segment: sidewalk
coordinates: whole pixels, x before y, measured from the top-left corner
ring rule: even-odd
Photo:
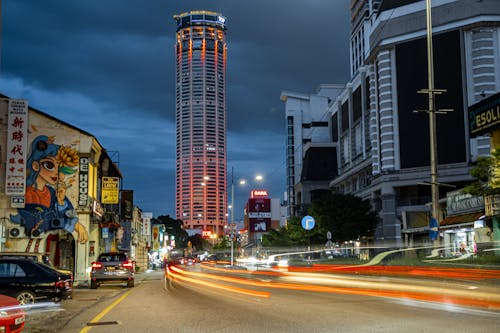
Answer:
[[[39,307],[27,312],[25,328],[22,333],[57,333],[71,320],[76,316],[87,309],[107,299],[112,298],[129,289],[121,283],[111,284],[105,284],[96,289],[90,289],[88,284],[81,283],[73,288],[73,294],[71,299],[64,300],[59,303],[43,303],[37,305],[47,305],[44,307]],[[160,279],[163,274],[163,270],[149,270],[135,274],[136,288],[144,281]]]

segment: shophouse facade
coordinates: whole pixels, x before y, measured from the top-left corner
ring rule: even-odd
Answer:
[[[73,271],[76,284],[88,284],[90,263],[102,252],[108,250],[119,250],[130,238],[123,229],[119,214],[120,185],[122,178],[120,171],[97,139],[91,134],[29,106],[27,100],[16,100],[3,96],[0,106],[0,142],[2,162],[0,200],[2,238],[0,244],[0,250],[4,252],[31,252],[46,253],[55,266]]]

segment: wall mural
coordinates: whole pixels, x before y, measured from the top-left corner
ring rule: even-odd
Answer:
[[[36,237],[44,233],[54,230],[64,230],[71,233],[76,230],[78,236],[78,240],[81,244],[88,242],[88,232],[78,220],[78,215],[74,208],[73,204],[67,195],[67,191],[76,183],[79,160],[78,151],[68,146],[56,144],[54,136],[39,135],[30,144],[30,150],[26,166],[27,174],[25,200],[25,208],[17,208],[17,214],[10,216],[12,222],[24,227],[26,235]]]

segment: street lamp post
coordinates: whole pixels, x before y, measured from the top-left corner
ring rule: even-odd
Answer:
[[[231,170],[231,205],[230,203],[231,211],[231,221],[229,231],[230,235],[231,255],[231,266],[233,266],[234,258],[233,243],[236,230],[235,231],[234,214],[235,209],[234,198],[234,167],[232,167]],[[255,176],[255,180],[259,181],[263,181],[263,176],[259,174]],[[246,180],[240,178],[239,183],[240,185],[244,185],[246,184]]]

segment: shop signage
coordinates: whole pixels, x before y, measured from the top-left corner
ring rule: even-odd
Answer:
[[[270,219],[251,219],[249,222],[249,228],[251,232],[257,232],[255,233],[262,232],[266,232],[270,230]]]
[[[101,202],[104,204],[118,204],[119,202],[119,177],[102,177],[102,189]]]
[[[12,196],[11,199],[11,207],[14,208],[25,208],[25,197],[23,196]]]
[[[122,190],[121,193],[121,203],[120,207],[121,213],[121,220],[132,220],[133,216],[133,190]]]
[[[460,189],[456,191],[451,191],[447,193],[447,214],[448,216],[466,213],[468,212],[479,211],[484,209],[484,201],[483,196],[474,196],[470,194],[463,193]]]
[[[143,230],[142,234],[146,236],[151,236],[151,221],[153,217],[153,213],[151,212],[144,212],[141,214],[143,226]]]
[[[28,102],[25,100],[10,99],[8,106],[8,115],[7,138],[5,190],[5,195],[24,195],[26,186],[26,159],[28,127]]]
[[[154,224],[152,228],[152,247],[153,251],[157,251],[159,250],[161,245],[160,242],[161,236],[160,231],[161,233],[160,225],[158,224]]]
[[[104,210],[100,202],[95,200],[94,199],[92,207],[92,211],[94,215],[99,221],[102,220],[102,217],[104,213]]]
[[[268,197],[269,194],[267,190],[252,190],[251,193],[250,197],[252,198],[267,197]]]
[[[88,189],[89,183],[88,185],[89,179],[88,180],[89,162],[89,158],[87,157],[80,157],[79,162],[79,188],[78,205],[81,206],[87,206],[89,198],[88,197]]]
[[[469,107],[468,111],[469,117],[469,128],[470,136],[474,137],[488,133],[500,127],[500,93],[497,93]]]
[[[484,205],[485,211],[485,215],[489,217],[494,216],[498,214],[500,210],[500,195],[492,195],[488,196],[485,196],[484,200],[485,204]]]

